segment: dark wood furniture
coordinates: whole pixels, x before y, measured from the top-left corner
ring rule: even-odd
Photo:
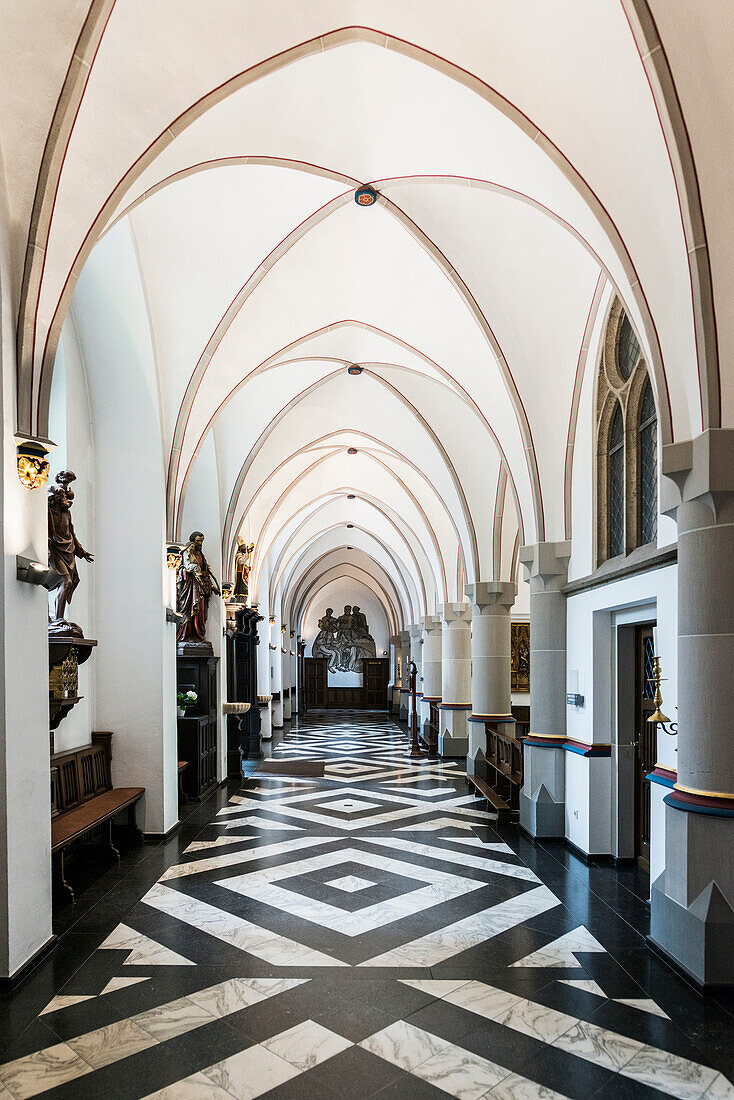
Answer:
[[[328,682],[328,661],[324,658],[305,657],[304,662],[304,703],[307,708],[388,709],[387,689],[389,676],[389,658],[364,658],[362,664],[362,686],[331,686]]]
[[[212,791],[218,782],[217,707],[217,667],[219,658],[205,653],[179,653],[177,660],[177,690],[182,693],[193,689],[197,695],[196,705],[186,710],[185,717],[178,717],[178,759],[187,761],[189,766],[182,775],[182,787],[188,799],[199,801]]]
[[[227,775],[233,778],[242,776],[242,759],[262,759],[260,710],[257,704],[258,691],[257,678],[257,647],[259,643],[257,624],[262,618],[255,609],[231,604],[227,609],[227,702],[247,702],[251,704],[250,711],[241,720],[236,716],[230,715],[226,717],[227,729]]]
[[[429,700],[429,716],[427,720],[424,720],[423,727],[419,735],[421,742],[430,755],[438,755],[439,716],[438,701]]]
[[[130,826],[135,829],[135,805],[146,791],[143,787],[113,788],[111,777],[111,732],[92,733],[92,743],[71,752],[54,754],[51,758],[51,844],[52,856],[58,856],[60,883],[74,902],[74,891],[65,878],[65,857],[71,845],[105,828],[109,849],[118,861],[119,852],[112,842],[112,820],[122,810],[128,810]]]
[[[486,742],[484,760],[477,759],[475,775],[467,776],[467,782],[476,789],[478,797],[483,797],[496,812],[500,824],[519,820],[519,797],[523,782],[522,739],[516,736],[516,723],[512,721],[486,721],[484,725]]]
[[[182,779],[183,773],[188,766],[188,762],[186,761],[179,760],[177,765],[178,783],[178,787],[179,805],[185,804],[188,802],[188,798],[182,786]]]

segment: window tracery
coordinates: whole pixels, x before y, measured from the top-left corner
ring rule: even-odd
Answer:
[[[658,492],[657,413],[654,394],[639,341],[619,299],[615,299],[609,315],[597,380],[596,429],[597,442],[596,499],[596,549],[598,566],[610,558],[624,555],[639,546],[656,542],[657,535]]]

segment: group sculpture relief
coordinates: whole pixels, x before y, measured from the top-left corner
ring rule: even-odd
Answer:
[[[329,672],[361,672],[361,659],[377,657],[375,643],[369,632],[366,616],[360,610],[359,606],[345,605],[343,616],[334,617],[332,608],[327,608],[325,614],[318,622],[319,632],[312,644],[312,657],[327,658]]]
[[[182,551],[176,577],[177,611],[183,617],[177,629],[177,642],[182,643],[210,645],[206,640],[206,625],[209,603],[213,592],[221,594],[220,589],[203,552],[204,534],[198,531],[193,531]]]

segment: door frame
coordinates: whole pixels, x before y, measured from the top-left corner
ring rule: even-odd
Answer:
[[[617,609],[613,631],[616,644],[616,690],[614,694],[616,706],[616,719],[613,723],[612,770],[612,809],[613,813],[612,832],[612,855],[618,861],[634,863],[636,859],[636,775],[637,703],[634,690],[629,691],[629,684],[636,684],[636,662],[637,656],[636,639],[638,626],[648,624],[655,626],[657,622],[657,600],[652,600],[643,605]]]

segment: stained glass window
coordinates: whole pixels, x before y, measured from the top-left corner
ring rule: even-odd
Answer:
[[[617,350],[617,361],[619,373],[625,381],[629,379],[640,355],[640,347],[627,315],[625,314],[620,326]]]
[[[654,543],[657,535],[658,496],[657,445],[657,416],[652,388],[648,379],[646,384],[640,411],[639,444],[639,495],[640,517],[640,544]]]
[[[611,427],[608,457],[609,463],[609,556],[613,557],[625,553],[624,526],[625,475],[624,442],[624,428],[621,407],[617,405]]]
[[[644,635],[643,640],[644,680],[643,689],[643,698],[648,699],[653,699],[655,694],[654,673],[654,641],[652,635]]]

